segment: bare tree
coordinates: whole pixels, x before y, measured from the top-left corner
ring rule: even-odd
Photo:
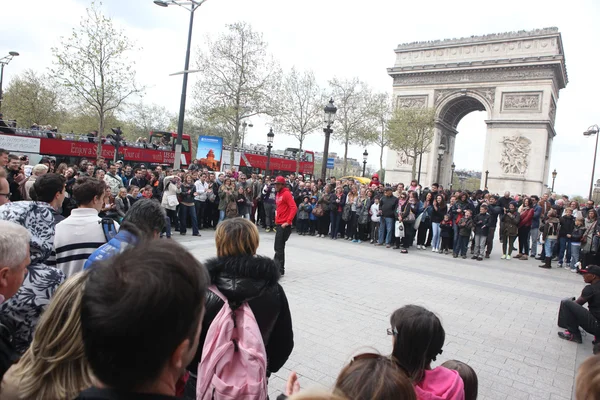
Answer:
[[[405,153],[406,157],[413,160],[412,171],[412,179],[416,179],[416,169],[417,161],[422,154],[428,152],[434,136],[435,116],[435,110],[431,108],[396,108],[388,125],[389,131],[389,146],[394,150]]]
[[[130,134],[134,137],[148,137],[149,131],[166,130],[170,128],[171,120],[174,116],[165,107],[155,104],[145,104],[142,100],[140,102],[133,104],[129,108],[128,117],[127,119],[131,126],[132,132],[125,132]]]
[[[379,171],[383,171],[383,157],[384,149],[390,144],[390,139],[388,127],[388,123],[392,114],[392,105],[389,93],[377,93],[374,97],[374,115],[377,121],[378,128],[375,142],[380,149],[379,162],[380,166]]]
[[[259,114],[276,115],[275,95],[280,84],[281,71],[278,65],[267,52],[267,44],[260,33],[253,31],[250,25],[244,22],[227,25],[227,32],[221,35],[214,41],[208,40],[208,51],[200,53],[198,58],[199,80],[195,87],[196,113],[200,118],[213,126],[225,127],[230,132],[232,149],[237,145],[240,135],[240,126],[243,119]],[[230,151],[230,164],[233,165],[234,152]]]
[[[134,49],[133,43],[126,37],[123,31],[115,28],[111,19],[103,15],[100,9],[101,4],[92,3],[86,14],[82,19],[78,28],[73,29],[71,36],[67,38],[61,38],[61,45],[51,49],[55,58],[51,72],[52,76],[69,90],[81,104],[93,109],[98,119],[98,126],[99,134],[103,135],[107,115],[117,111],[128,97],[136,93],[141,93],[144,89],[135,83],[135,61],[128,61],[126,57],[128,52]],[[97,155],[101,154],[102,141],[98,140]]]
[[[284,134],[295,137],[299,142],[299,151],[297,155],[296,170],[297,174],[300,166],[300,158],[302,153],[303,145],[306,136],[312,133],[322,126],[322,106],[325,102],[323,96],[312,71],[305,71],[300,73],[293,67],[290,72],[284,77],[278,102],[278,112],[274,120],[276,130]]]
[[[374,142],[377,134],[376,127],[376,122],[373,111],[373,98],[370,88],[363,82],[356,78],[348,80],[342,80],[335,78],[329,82],[332,90],[332,95],[338,110],[336,116],[336,121],[339,122],[333,133],[334,138],[344,144],[344,158],[343,173],[346,174],[347,170],[347,159],[348,149],[351,144],[358,144],[363,146]],[[327,154],[322,157],[327,158]]]

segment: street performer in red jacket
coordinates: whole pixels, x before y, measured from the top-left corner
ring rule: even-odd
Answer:
[[[282,276],[285,274],[285,244],[290,236],[291,234],[291,225],[297,211],[297,207],[290,191],[286,186],[286,181],[284,177],[279,176],[275,179],[276,201],[276,216],[275,220],[276,226],[276,234],[274,244],[275,255],[274,260],[279,262],[280,272]]]

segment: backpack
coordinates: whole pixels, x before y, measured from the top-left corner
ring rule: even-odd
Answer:
[[[105,236],[106,242],[108,242],[116,236],[118,232],[116,231],[114,221],[113,219],[104,217],[103,219],[98,222],[102,224],[103,230]]]
[[[234,201],[228,203],[225,212],[226,218],[233,218],[238,216],[238,210],[237,203]]]
[[[266,374],[267,364],[266,351],[258,324],[252,311],[247,302],[236,308],[232,308],[228,301],[214,284],[208,288],[225,303],[212,322],[207,333],[202,352],[202,359],[198,367],[196,394],[197,400],[226,400],[233,399],[256,400],[266,400],[268,395]]]

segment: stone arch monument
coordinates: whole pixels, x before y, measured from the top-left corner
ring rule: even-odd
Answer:
[[[488,186],[491,191],[498,192],[507,190],[518,193],[540,194],[548,178],[552,141],[555,134],[554,125],[559,92],[568,82],[561,35],[556,27],[537,30],[475,36],[466,38],[404,44],[397,47],[395,65],[387,71],[393,79],[393,93],[397,107],[434,107],[436,117],[434,138],[429,151],[422,156],[421,181],[424,187],[436,181],[445,186],[449,186],[458,122],[472,111],[485,111],[487,130],[482,171],[489,171]],[[408,183],[411,178],[411,166],[404,154],[388,151],[385,181]],[[437,148],[442,141],[446,146],[446,151],[438,164]],[[486,178],[482,177],[482,189]]]

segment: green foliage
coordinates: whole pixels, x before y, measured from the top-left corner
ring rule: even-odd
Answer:
[[[380,149],[379,160],[379,171],[383,170],[383,157],[384,149],[390,144],[390,138],[388,126],[388,123],[391,117],[392,111],[392,103],[389,94],[384,92],[375,94],[374,99],[374,109],[373,107],[374,116],[377,122],[377,137],[375,142]]]
[[[415,179],[416,175],[416,167],[419,156],[427,152],[434,136],[435,118],[435,110],[430,108],[396,108],[388,125],[390,142],[389,145],[392,149],[405,154],[408,158],[413,160],[412,173],[412,178]]]
[[[13,78],[8,85],[4,92],[3,107],[3,111],[7,118],[17,120],[19,126],[29,127],[34,124],[45,125],[60,126],[65,118],[66,111],[62,105],[63,101],[59,88],[54,87],[46,76],[40,75],[32,70],[25,70],[23,73]]]

